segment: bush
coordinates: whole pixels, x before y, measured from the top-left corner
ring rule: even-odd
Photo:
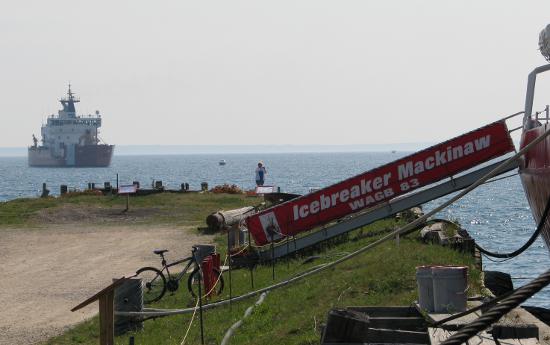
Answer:
[[[91,189],[93,190],[78,191],[74,191],[68,192],[65,194],[61,195],[61,197],[68,197],[87,196],[103,196],[103,195],[102,191],[98,190],[95,190]]]
[[[234,184],[231,185],[227,184],[222,184],[224,185],[220,185],[216,186],[210,190],[210,192],[215,193],[238,194],[243,194],[243,192],[241,188]]]

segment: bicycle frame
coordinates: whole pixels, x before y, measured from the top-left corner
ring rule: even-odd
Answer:
[[[185,262],[190,261],[188,263],[182,271],[176,276],[176,281],[180,281],[187,272],[189,268],[192,264],[196,264],[195,260],[193,256],[191,256],[168,264],[163,256],[162,261],[162,267],[161,272],[167,271],[166,272],[168,280],[172,280],[172,276],[169,271],[169,267],[172,267]]]

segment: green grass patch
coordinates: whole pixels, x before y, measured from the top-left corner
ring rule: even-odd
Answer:
[[[331,308],[358,305],[410,305],[417,297],[414,267],[429,264],[444,264],[467,265],[470,269],[470,294],[479,293],[479,271],[474,268],[474,258],[440,246],[422,244],[415,233],[401,239],[400,244],[390,241],[341,264],[286,287],[280,288],[269,293],[263,304],[259,306],[237,331],[231,340],[231,344],[318,344],[320,339],[319,324],[325,322],[327,313]],[[370,237],[355,237],[360,233],[374,232],[397,225],[393,219],[383,220],[350,234],[350,241],[327,247],[318,254],[320,258],[304,264],[305,256],[279,261],[276,266],[276,276],[273,282],[271,265],[259,265],[254,271],[255,289],[268,286],[324,263],[331,261],[377,240],[381,235]],[[129,336],[134,336],[137,345],[180,344],[192,315],[180,315],[145,321],[143,330],[117,337],[116,344],[127,345]],[[256,297],[247,300],[204,312],[205,336],[206,344],[219,344],[228,328],[243,316],[244,311],[256,301]],[[52,345],[73,344],[97,344],[98,334],[97,318],[78,325],[61,336],[49,340],[46,344]],[[173,296],[167,296],[151,307],[160,308],[184,308],[195,304],[183,285]],[[233,294],[238,295],[251,290],[250,270],[245,269],[233,270],[232,279]],[[195,319],[186,344],[200,344],[199,321]],[[229,282],[226,272],[226,288],[221,298],[228,298]]]
[[[230,209],[259,204],[261,199],[238,194],[186,193],[188,194],[162,193],[145,196],[134,196],[130,198],[130,210],[124,213],[126,198],[121,196],[71,195],[62,197],[32,198],[18,199],[6,202],[0,202],[0,227],[13,227],[38,226],[67,223],[116,225],[131,224],[159,224],[188,225],[202,223],[209,213],[222,209]]]

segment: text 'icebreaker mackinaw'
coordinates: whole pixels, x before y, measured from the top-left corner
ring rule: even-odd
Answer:
[[[362,179],[358,184],[329,195],[321,194],[318,200],[314,200],[310,204],[300,205],[294,205],[293,210],[294,220],[312,215],[328,208],[333,207],[340,203],[348,202],[351,211],[362,208],[377,201],[392,197],[396,194],[392,188],[388,187],[392,178],[392,172],[368,180]],[[491,135],[487,135],[471,142],[452,147],[447,147],[445,152],[437,150],[434,154],[422,160],[416,161],[410,160],[397,166],[397,179],[400,181],[412,177],[425,171],[435,168],[462,157],[484,149],[489,147]],[[418,180],[413,178],[410,184],[403,186],[404,191],[410,190],[419,186]],[[367,196],[358,200],[352,200],[367,195]]]
[[[259,245],[287,236],[291,236],[350,214],[381,203],[424,186],[431,184],[514,150],[513,144],[504,121],[499,121],[387,164],[314,192],[262,211],[247,218],[246,223],[251,234]]]

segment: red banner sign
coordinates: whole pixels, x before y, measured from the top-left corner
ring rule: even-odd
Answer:
[[[302,232],[331,221],[376,205],[419,188],[443,179],[514,150],[514,146],[504,121],[494,123],[387,164],[309,194],[262,211],[247,218],[247,226],[256,243],[260,245]]]

